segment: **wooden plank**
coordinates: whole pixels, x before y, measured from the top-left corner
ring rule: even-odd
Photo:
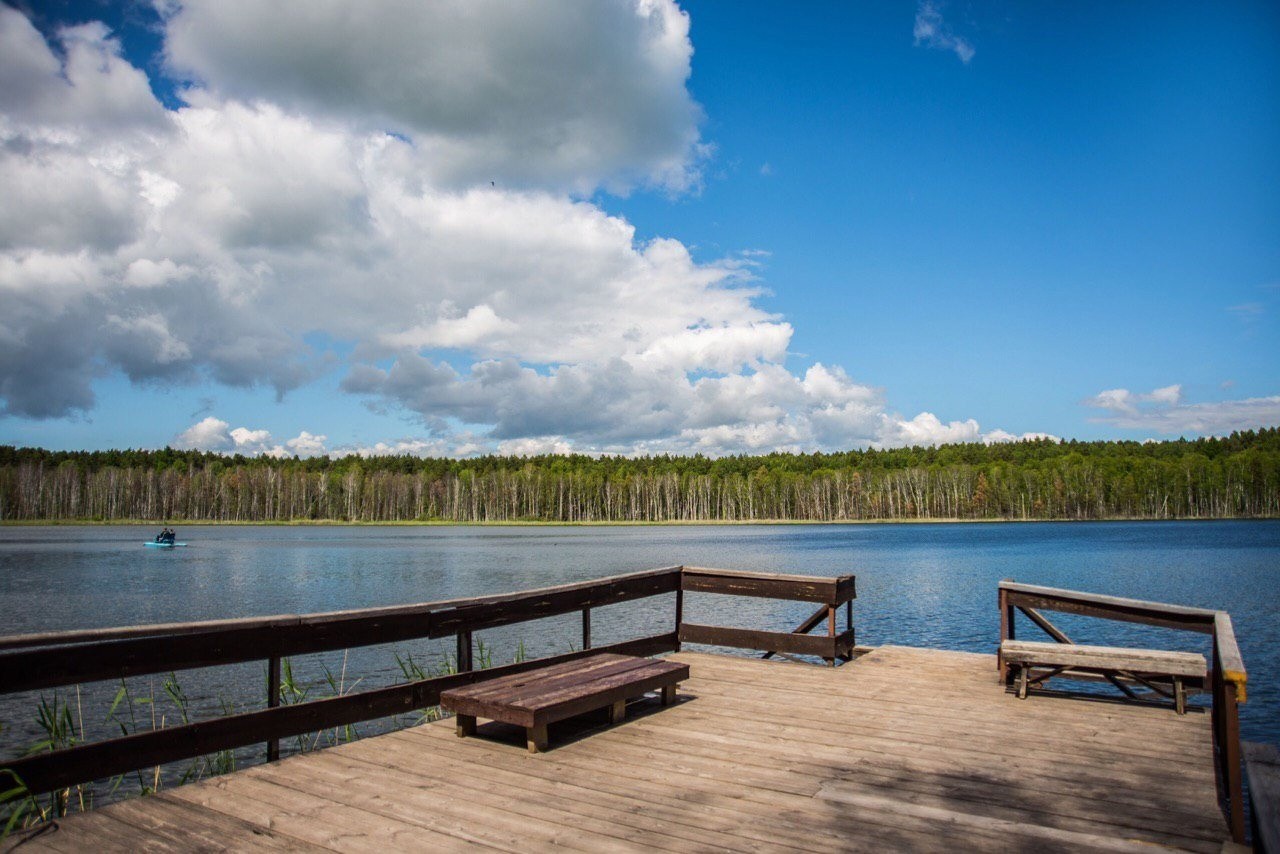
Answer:
[[[24,650],[0,655],[0,684],[7,693],[210,666],[230,664],[427,637],[430,632],[430,614],[413,613],[405,615],[326,619],[317,623],[286,623],[272,626],[124,640],[49,649]]]
[[[1252,807],[1251,820],[1253,841],[1256,849],[1267,854],[1275,854],[1280,851],[1280,751],[1273,745],[1247,742],[1242,745]]]
[[[174,624],[9,637],[0,641],[14,650],[0,655],[0,694],[140,675],[328,651],[414,639],[440,637],[675,591],[679,585],[679,569],[675,567],[513,594],[386,608],[187,624]]]
[[[545,817],[555,814],[565,821],[607,831],[650,850],[676,850],[689,846],[741,851],[754,836],[743,825],[761,817],[748,813],[708,816],[715,808],[693,810],[669,787],[620,784],[618,775],[596,768],[578,774],[556,761],[514,763],[508,754],[471,744],[464,750],[436,749],[436,742],[425,746],[439,761],[434,776],[446,785],[469,791],[476,800],[487,798],[494,789],[514,795],[512,810],[518,814]],[[369,775],[389,773],[409,784],[422,785],[422,766],[405,757],[424,746],[420,739],[346,755],[343,759],[365,764]],[[812,843],[801,834],[792,835],[775,828],[769,844],[780,850],[812,851]]]
[[[508,602],[530,597],[540,597],[579,587],[612,583],[651,576],[676,576],[682,568],[673,566],[600,578],[590,581],[497,595],[372,608],[310,613],[302,615],[288,614],[219,620],[153,624],[0,636],[0,651],[34,647],[48,647],[147,637],[151,638],[170,637],[187,634],[215,634],[221,631],[236,631],[299,624],[317,625],[326,622],[342,622],[351,619],[422,615],[439,610],[447,610],[469,605]]]
[[[625,662],[632,664],[645,661],[636,657],[596,652],[578,659],[545,667],[536,668],[510,675],[478,681],[474,684],[450,689],[445,692],[451,697],[484,700],[502,697],[506,702],[526,689],[533,691],[555,684],[578,681],[593,670]]]
[[[674,635],[663,635],[514,664],[485,671],[474,671],[341,696],[235,715],[4,761],[2,765],[15,771],[32,792],[44,792],[145,767],[261,742],[399,714],[438,704],[440,691],[472,683],[488,675],[501,676],[604,652],[643,656],[675,650],[677,641]]]
[[[831,605],[842,604],[855,596],[853,576],[829,577],[755,573],[697,567],[684,567],[681,577],[681,589],[687,592],[704,592],[743,596],[817,602]]]
[[[970,767],[893,754],[829,751],[819,756],[792,749],[798,742],[770,743],[757,741],[739,728],[727,727],[713,731],[724,736],[713,741],[702,739],[685,724],[657,728],[656,722],[634,721],[625,732],[609,733],[608,743],[596,748],[621,762],[617,744],[622,740],[636,750],[650,750],[654,744],[677,755],[682,763],[695,756],[723,766],[726,754],[735,756],[730,773],[739,783],[747,783],[760,774],[782,786],[783,777],[798,775],[800,792],[820,789],[824,781],[834,780],[872,789],[908,792],[957,801],[1008,807],[1008,815],[1020,814],[1029,820],[1041,821],[1040,816],[1061,816],[1074,824],[1109,824],[1142,828],[1163,824],[1178,827],[1178,835],[1220,840],[1225,832],[1221,820],[1208,809],[1201,818],[1169,800],[1144,797],[1127,798],[1123,781],[1109,781],[1106,787],[1045,778],[1012,764],[1006,774],[988,767],[977,773]]]
[[[561,763],[574,766],[562,772],[571,779],[587,782],[584,774],[596,769],[616,769],[616,774],[632,779],[667,781],[671,787],[686,792],[693,786],[696,792],[683,795],[701,806],[704,802],[702,785],[710,792],[732,793],[734,798],[760,799],[763,812],[775,817],[783,806],[778,802],[788,794],[800,804],[813,803],[812,797],[822,791],[822,781],[843,770],[837,765],[816,765],[822,772],[797,787],[792,785],[794,758],[786,754],[765,754],[757,764],[754,748],[737,744],[706,753],[705,758],[692,759],[685,742],[671,743],[666,739],[673,727],[658,727],[660,717],[646,718],[644,735],[631,727],[614,730],[593,739],[590,752],[568,746],[559,752]],[[1184,839],[1188,837],[1156,832],[1155,836],[1165,839]],[[1016,803],[1004,814],[1017,816]],[[624,740],[635,746],[620,747],[619,740]],[[860,835],[866,838],[868,827],[860,827]],[[816,816],[811,816],[818,825],[827,824]],[[732,762],[725,762],[726,754],[735,757]],[[1088,827],[1087,823],[1076,822],[1076,827]],[[968,809],[969,803],[962,800],[957,802]],[[891,816],[897,810],[885,810]]]
[[[669,669],[647,671],[642,678],[635,678],[633,674],[622,674],[604,679],[592,686],[591,693],[557,699],[555,703],[535,709],[535,720],[553,723],[600,707],[601,700],[607,705],[633,698],[688,679],[688,665],[675,665]]]
[[[486,811],[503,810],[517,820],[522,816],[540,821],[553,821],[651,850],[678,850],[695,845],[723,849],[741,848],[741,838],[728,833],[705,832],[697,825],[680,823],[681,814],[674,810],[655,816],[650,809],[637,809],[637,800],[577,785],[571,776],[554,772],[540,777],[527,773],[531,769],[545,769],[549,763],[539,762],[512,763],[510,755],[503,755],[498,761],[482,764],[472,760],[479,755],[492,755],[471,745],[462,753],[445,752],[427,769],[413,757],[423,746],[421,741],[362,744],[360,750],[328,751],[309,759],[310,785],[354,788],[350,802],[376,808],[379,799],[388,807],[411,802],[413,790],[446,794],[449,798],[484,806]],[[386,782],[382,798],[364,792],[358,781],[375,779]]]
[[[885,850],[936,850],[941,846],[973,851],[1008,850],[1010,840],[979,832],[957,836],[946,824],[906,822],[891,812],[847,810],[836,813],[810,796],[744,786],[736,779],[707,776],[700,768],[690,767],[664,749],[621,755],[612,745],[600,750],[602,736],[588,753],[571,744],[555,753],[556,761],[522,764],[520,772],[548,780],[571,780],[594,791],[617,792],[636,802],[636,809],[652,812],[654,803],[675,810],[678,821],[703,829],[734,833],[743,839],[730,850],[774,850],[789,844],[807,851],[866,852],[877,854]],[[492,767],[512,767],[509,759],[492,750],[479,757],[474,749],[465,759],[470,764],[483,762],[486,777]],[[733,769],[721,756],[720,767]],[[627,728],[609,732],[609,740]],[[416,737],[403,730],[397,737]],[[430,731],[435,727],[420,727],[415,731]],[[661,745],[661,736],[650,745]]]
[[[854,642],[852,630],[835,637],[806,635],[684,623],[681,627],[679,637],[682,643],[697,643],[710,645],[788,653],[826,658],[831,658],[852,648]]]
[[[374,821],[368,813],[335,800],[343,793],[332,790],[322,795],[304,792],[269,779],[258,768],[252,770],[173,790],[169,795],[212,811],[239,817],[320,847],[370,854],[385,854],[389,851],[419,851],[460,850],[464,842],[432,828],[416,813],[407,811],[399,816],[379,815]],[[293,763],[286,761],[259,768],[278,769]]]
[[[144,799],[132,799],[108,806],[96,812],[135,829],[138,849],[152,850],[160,843],[168,843],[177,851],[225,851],[229,849],[248,849],[272,851],[320,851],[319,847],[243,820],[238,817],[204,809],[161,793]]]
[[[1047,643],[1011,640],[1001,643],[1001,654],[1006,662],[1042,665],[1061,665],[1086,668],[1124,670],[1137,673],[1204,677],[1208,669],[1204,656],[1197,653],[1159,650],[1107,647],[1059,643]]]
[[[1084,592],[1001,581],[998,589],[1006,591],[1008,605],[1029,607],[1195,631],[1208,634],[1212,633],[1216,611],[1206,609],[1124,598]]]

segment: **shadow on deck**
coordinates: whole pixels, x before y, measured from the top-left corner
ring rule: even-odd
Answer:
[[[525,750],[523,730],[492,724],[480,726],[480,738],[457,739],[451,721],[425,725],[273,763],[64,819],[18,849],[67,851],[259,849],[369,851],[449,850],[482,846],[519,852],[555,847],[592,851],[657,849],[672,850],[1149,850],[1152,844],[1197,851],[1218,851],[1230,834],[1218,805],[1210,716],[1199,709],[1180,717],[1167,708],[1040,694],[1019,702],[999,680],[994,656],[883,646],[841,668],[826,668],[686,652],[673,657],[692,666],[677,705],[661,710],[653,699],[633,703],[625,722],[612,728],[589,716],[551,726],[552,750],[532,756]]]

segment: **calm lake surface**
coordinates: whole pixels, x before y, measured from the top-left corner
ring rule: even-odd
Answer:
[[[900,644],[992,653],[998,641],[997,581],[1004,579],[1230,611],[1251,679],[1242,725],[1245,738],[1280,743],[1280,521],[1202,522],[610,527],[183,527],[178,538],[191,546],[169,551],[142,547],[154,530],[125,527],[0,527],[0,634],[348,609],[508,592],[675,564],[819,575],[857,574],[855,620],[860,645]],[[397,658],[436,668],[452,650],[451,638],[302,658],[294,663],[295,679],[315,697],[333,694],[329,676],[344,690],[360,690],[404,680]],[[263,705],[264,666],[256,664],[179,673],[194,718]],[[691,595],[687,620],[788,631],[813,611],[810,604]],[[511,661],[521,647],[530,656],[566,651],[581,639],[576,615],[479,634],[494,665]],[[1209,650],[1204,636],[1051,614],[1076,642]],[[592,619],[597,644],[666,631],[674,612],[667,596],[598,610]],[[13,756],[41,734],[33,721],[38,696],[0,696],[0,755]],[[105,719],[116,685],[86,688],[77,713],[90,735],[120,731]],[[155,706],[171,725],[181,712],[166,709],[160,678],[131,680],[134,697],[158,696]],[[1019,635],[1034,639],[1038,631],[1027,623]]]

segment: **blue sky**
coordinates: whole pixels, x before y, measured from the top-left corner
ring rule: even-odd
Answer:
[[[185,446],[259,453],[701,452],[714,454],[999,440],[1039,434],[1082,439],[1210,435],[1280,423],[1280,13],[1274,5],[841,3],[798,14],[792,4],[599,4],[590,11],[510,3],[360,6],[319,18],[309,4],[189,3],[169,7],[56,2],[2,9],[0,190],[13,201],[0,225],[0,419],[0,442],[70,448]]]

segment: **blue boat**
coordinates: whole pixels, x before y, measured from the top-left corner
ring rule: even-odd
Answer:
[[[166,541],[162,542],[152,541],[145,541],[144,546],[156,548],[164,548],[187,547],[188,544],[184,542],[172,542]]]

